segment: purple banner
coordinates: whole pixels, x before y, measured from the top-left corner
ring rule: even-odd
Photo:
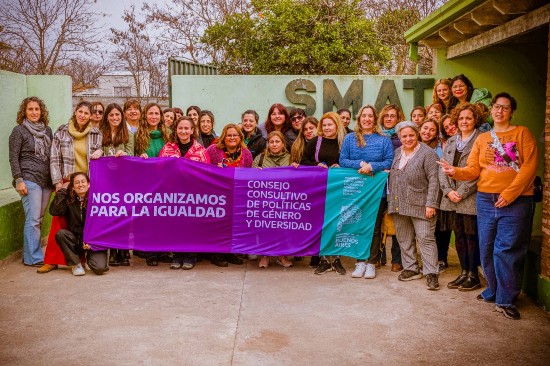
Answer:
[[[313,255],[319,253],[321,233],[323,225],[327,175],[327,170],[309,167],[260,169],[222,168],[185,159],[165,158],[144,159],[135,157],[105,158],[91,161],[91,183],[84,236],[84,241],[92,246],[95,250],[108,248],[150,251],[196,252],[225,252],[272,255]]]

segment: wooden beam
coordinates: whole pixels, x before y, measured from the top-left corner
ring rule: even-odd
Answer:
[[[482,26],[497,26],[506,23],[510,18],[508,15],[500,13],[498,10],[493,7],[493,3],[490,1],[473,10],[470,14],[471,19],[479,25]]]
[[[471,53],[491,46],[505,41],[513,37],[520,35],[540,26],[549,23],[550,15],[550,3],[544,6],[522,16],[516,18],[503,25],[494,28],[488,31],[460,43],[448,47],[447,52],[447,59],[451,59]]]
[[[419,42],[420,45],[428,47],[434,49],[446,48],[449,46],[445,41],[444,39],[437,35],[433,35]]]
[[[458,31],[455,27],[451,25],[442,29],[438,32],[439,36],[447,43],[452,45],[463,41],[468,38],[468,37]]]
[[[519,1],[501,0],[493,0],[493,7],[498,10],[502,14],[524,14],[535,9],[544,5],[549,1],[545,0],[523,0]]]
[[[469,36],[474,36],[484,32],[492,28],[492,26],[480,26],[469,17],[464,17],[453,24],[455,29],[462,34]]]

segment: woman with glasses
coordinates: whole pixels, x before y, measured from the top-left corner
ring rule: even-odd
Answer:
[[[125,156],[133,156],[134,152],[134,136],[128,130],[125,123],[123,111],[120,105],[115,103],[107,105],[100,127],[103,138],[102,144],[103,148],[103,156],[112,156],[116,157]],[[109,265],[114,266],[130,266],[129,258],[130,258],[129,250],[125,250],[109,249]]]
[[[514,304],[521,290],[522,280],[522,264],[527,252],[531,230],[532,205],[534,192],[533,183],[538,166],[538,152],[536,140],[528,128],[511,123],[512,116],[517,108],[517,102],[510,94],[503,92],[496,95],[492,100],[491,113],[494,123],[493,130],[479,135],[475,142],[465,167],[455,167],[443,159],[440,164],[446,175],[458,181],[467,181],[478,178],[476,204],[481,263],[488,287],[476,298],[481,301],[496,303],[495,310],[512,319],[520,319],[520,314]]]
[[[259,117],[258,113],[254,110],[247,110],[241,114],[241,125],[244,137],[244,142],[254,158],[258,155],[265,150],[266,144],[266,140],[257,126],[258,124]]]
[[[296,139],[298,135],[299,131],[306,116],[306,114],[304,110],[300,108],[294,108],[289,112],[291,124],[291,128],[286,132],[285,137],[287,150],[290,150],[292,145]]]
[[[90,121],[93,127],[98,128],[100,127],[101,122],[103,118],[104,110],[105,109],[102,103],[98,101],[91,103],[91,114]]]
[[[436,222],[436,211],[439,206],[438,156],[433,149],[421,142],[418,127],[414,122],[407,121],[399,123],[396,127],[396,131],[403,145],[395,151],[393,162],[389,177],[388,194],[388,213],[392,214],[399,243],[401,247],[401,257],[404,269],[398,276],[399,281],[409,281],[426,277],[428,290],[439,290],[437,259],[437,249],[434,234]],[[420,249],[423,267],[423,273],[420,272],[417,256],[417,244]]]
[[[378,172],[390,169],[392,164],[394,151],[390,139],[386,136],[380,134],[380,126],[376,123],[377,119],[376,111],[373,106],[365,105],[359,111],[357,118],[357,123],[354,134],[348,134],[344,140],[339,160],[341,167],[356,169],[360,174],[371,175]],[[384,189],[384,193],[380,201],[370,248],[370,254],[368,258],[358,258],[352,277],[357,278],[373,279],[376,275],[375,266],[380,257],[381,232],[382,220],[387,207],[387,199]]]
[[[400,107],[394,104],[389,104],[384,106],[380,112],[377,123],[380,127],[380,130],[382,134],[390,138],[394,151],[401,146],[401,142],[395,130],[396,125],[400,122],[405,120],[405,116]],[[392,238],[392,245],[391,249],[392,261],[391,259],[392,266],[391,270],[394,272],[398,272],[402,270],[401,253],[399,244],[395,234]],[[386,254],[385,245],[383,245],[380,257],[380,261],[376,264],[376,268],[380,268],[380,266],[386,264]]]
[[[50,176],[50,164],[51,146],[53,137],[52,130],[48,125],[49,121],[48,111],[43,101],[36,97],[28,97],[21,102],[16,119],[16,124],[9,137],[9,159],[14,187],[21,198],[25,215],[25,222],[23,228],[23,265],[39,267],[43,265],[44,256],[41,247],[41,228],[43,216],[50,199],[52,191],[52,184]]]
[[[54,135],[51,147],[50,174],[57,193],[75,172],[89,173],[89,160],[101,157],[102,153],[102,136],[101,131],[91,125],[91,103],[83,101],[76,106],[75,111],[67,124],[60,126]],[[47,273],[65,264],[65,257],[55,240],[55,235],[59,229],[66,228],[67,224],[62,218],[53,217],[44,260],[44,265],[38,269],[37,273]]]
[[[208,147],[206,151],[209,156],[211,164],[224,168],[236,168],[234,167],[248,168],[252,167],[253,160],[252,155],[244,143],[244,136],[240,127],[235,124],[227,124],[224,128],[218,142]],[[239,258],[234,254],[230,253],[223,254],[213,253],[210,260],[215,265],[221,267],[227,267],[229,263],[239,265],[243,265],[243,260]]]
[[[217,136],[214,130],[214,116],[212,112],[207,110],[202,110],[199,115],[199,126],[196,141],[200,144],[206,148],[213,144],[217,143]]]

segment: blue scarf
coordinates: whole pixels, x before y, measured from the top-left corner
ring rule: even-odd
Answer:
[[[387,130],[383,127],[381,127],[381,129],[382,133],[388,136],[389,137],[393,136],[395,133],[395,127],[392,128]]]

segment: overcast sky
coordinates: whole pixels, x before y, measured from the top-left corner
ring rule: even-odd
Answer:
[[[147,2],[151,4],[157,3],[159,4],[163,4],[165,0],[97,0],[96,6],[99,11],[108,15],[104,20],[106,27],[106,31],[110,28],[125,29],[125,24],[121,17],[122,17],[124,10],[128,8],[133,4],[134,4],[138,13],[140,12],[141,7],[143,3]]]

